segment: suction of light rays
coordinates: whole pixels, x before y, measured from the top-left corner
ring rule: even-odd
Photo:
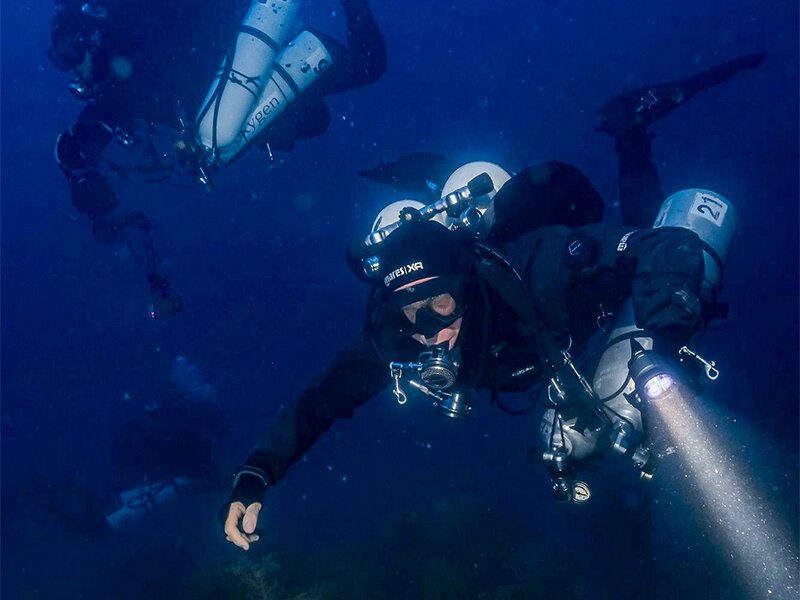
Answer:
[[[691,488],[698,495],[696,502],[703,512],[711,533],[724,542],[724,554],[731,558],[752,598],[798,598],[798,552],[787,529],[766,500],[759,494],[756,482],[748,475],[741,456],[715,439],[707,421],[699,417],[693,399],[676,385],[670,385],[658,397],[649,401],[650,418],[655,426],[661,426],[688,470],[685,475]]]

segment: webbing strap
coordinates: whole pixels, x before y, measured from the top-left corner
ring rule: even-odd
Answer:
[[[719,277],[720,283],[723,278],[725,265],[723,261],[719,255],[713,247],[706,242],[701,239],[699,241],[705,252],[707,252],[718,266],[720,272]]]
[[[285,69],[279,64],[276,61],[273,66],[274,71],[281,75],[294,94],[298,97],[301,93],[301,91],[293,79]]]
[[[261,41],[277,53],[279,51],[280,47],[277,42],[260,30],[253,27],[252,26],[242,25],[239,30],[240,33],[244,33],[252,36]]]

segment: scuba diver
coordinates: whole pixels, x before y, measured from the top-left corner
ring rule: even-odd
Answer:
[[[113,206],[118,202],[108,177],[142,173],[149,182],[186,186],[173,180],[176,164],[210,190],[209,172],[241,155],[251,144],[263,148],[274,161],[273,150],[290,150],[296,140],[324,134],[331,119],[323,98],[377,81],[386,69],[386,53],[383,38],[366,0],[341,0],[347,23],[347,46],[320,32],[303,31],[293,39],[293,23],[299,0],[281,0],[274,5],[254,0],[250,6],[226,0],[206,4],[199,13],[194,3],[120,0],[57,0],[49,58],[59,68],[76,76],[68,89],[86,104],[76,123],[58,136],[54,157],[70,183],[75,207]],[[140,260],[155,295],[153,317],[180,311],[180,301],[168,295],[166,279],[159,275],[153,284],[152,262]],[[113,229],[118,233],[135,230],[152,256],[149,228],[118,219]],[[130,155],[127,161],[111,160],[107,147],[115,139]],[[200,107],[195,124],[189,123],[184,107]],[[206,83],[225,56],[205,102]],[[95,223],[103,210],[86,212]],[[181,35],[175,36],[173,29],[179,22]],[[74,184],[88,178],[92,185]],[[136,257],[148,254],[132,250]]]
[[[243,4],[222,0],[206,6],[200,14],[193,3],[119,0],[57,0],[49,57],[57,67],[76,75],[69,89],[88,104],[77,121],[85,126],[71,128],[61,135],[69,140],[57,148],[56,155],[63,168],[73,169],[73,161],[96,163],[108,143],[116,137],[124,146],[136,146],[135,129],[138,121],[185,128],[186,139],[178,143],[178,161],[190,165],[192,153],[216,152],[214,164],[225,164],[234,158],[230,139],[242,136],[236,146],[236,155],[253,142],[267,150],[290,150],[296,140],[320,135],[326,131],[331,119],[323,97],[377,82],[387,67],[384,41],[367,0],[341,0],[347,23],[347,46],[322,32],[304,31],[292,39],[299,0],[281,0],[273,5],[254,0],[242,19]],[[200,107],[195,125],[186,123],[185,107]],[[206,87],[199,84],[218,71],[204,102]],[[166,157],[153,167],[154,171],[172,169]],[[165,33],[180,21],[182,37]],[[186,39],[205,42],[187,46]]]
[[[175,389],[144,405],[128,418],[115,433],[111,448],[110,460],[111,476],[100,479],[105,485],[101,488],[79,481],[74,473],[55,484],[31,482],[29,494],[34,501],[45,502],[45,510],[72,531],[84,537],[98,539],[120,532],[133,530],[136,525],[146,521],[179,497],[224,489],[226,482],[216,465],[217,442],[227,434],[225,416],[214,388],[202,379],[198,368],[180,355],[172,362],[172,379]]]
[[[113,189],[106,178],[95,169],[89,169],[80,174],[66,173],[71,186],[73,207],[90,219],[94,238],[103,245],[123,244],[128,249],[147,278],[151,295],[151,301],[148,311],[150,319],[158,319],[174,315],[182,310],[181,296],[169,293],[170,283],[158,271],[153,242],[150,233],[152,224],[143,212],[123,212],[119,210],[119,203]]]
[[[304,30],[296,35],[292,26],[300,0],[286,0],[271,4],[253,0],[238,32],[234,48],[227,53],[199,110],[194,127],[186,127],[190,134],[180,146],[182,162],[185,168],[195,171],[203,184],[208,184],[208,170],[231,163],[253,144],[263,149],[274,160],[273,150],[289,151],[297,139],[322,135],[329,127],[330,113],[323,99],[327,95],[342,92],[376,82],[386,69],[386,53],[383,38],[366,0],[341,0],[347,23],[347,47],[323,32]]]
[[[223,411],[213,398],[193,397],[184,392],[170,395],[158,402],[145,407],[144,411],[127,421],[114,440],[111,459],[114,488],[117,492],[118,502],[104,518],[111,531],[119,531],[147,516],[158,506],[169,504],[179,495],[222,487],[222,479],[218,470],[214,467],[213,452],[216,441],[225,434]]]
[[[553,161],[528,168],[513,176],[490,162],[464,165],[442,184],[435,182],[441,193],[434,202],[405,201],[389,205],[376,218],[370,234],[349,244],[346,255],[351,269],[370,289],[363,330],[291,404],[282,409],[265,444],[253,451],[234,477],[232,493],[222,510],[226,539],[245,550],[260,537],[255,531],[265,494],[338,418],[351,418],[357,408],[389,386],[398,403],[428,397],[441,415],[454,419],[469,419],[480,390],[488,393],[491,403],[514,415],[544,404],[540,433],[546,450],[533,456],[549,470],[556,500],[584,503],[590,496],[588,485],[576,479],[578,466],[608,450],[630,458],[643,480],[651,479],[665,450],[663,436],[648,430],[649,407],[677,386],[696,386],[702,371],[712,380],[718,373],[713,365],[688,347],[691,337],[707,320],[722,316],[716,296],[736,219],[735,209],[725,198],[709,190],[684,189],[664,201],[652,227],[602,225],[603,201],[586,177],[570,165]],[[501,393],[529,391],[534,405],[518,412],[503,404]],[[674,98],[639,123],[631,113],[632,126],[644,128],[680,103]],[[657,179],[623,200],[648,202]],[[391,179],[391,167],[370,171],[378,179]],[[623,139],[629,129],[608,130]],[[636,105],[631,110],[639,115],[645,110]]]

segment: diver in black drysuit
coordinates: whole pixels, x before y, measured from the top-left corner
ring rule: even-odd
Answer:
[[[694,232],[681,228],[635,229],[601,225],[602,201],[588,180],[576,168],[553,161],[520,171],[494,197],[495,221],[485,247],[432,221],[410,221],[389,234],[376,250],[368,246],[364,255],[358,242],[348,250],[348,260],[358,276],[367,261],[377,258],[378,272],[366,279],[372,284],[363,333],[319,374],[295,401],[282,410],[271,431],[269,441],[254,451],[235,476],[232,494],[222,511],[227,539],[245,550],[258,538],[255,530],[266,487],[276,484],[336,419],[353,417],[354,410],[391,384],[389,361],[414,362],[424,348],[442,348],[458,358],[457,383],[468,390],[490,390],[493,403],[503,406],[498,397],[501,392],[528,390],[549,380],[548,361],[553,348],[570,346],[572,355],[583,365],[591,361],[587,347],[602,317],[615,312],[625,298],[632,297],[637,326],[652,335],[654,352],[672,357],[704,320],[704,307],[699,297],[704,270],[702,243]],[[621,160],[637,159],[620,170],[625,173],[637,172],[622,202],[645,202],[647,209],[626,209],[627,219],[652,222],[653,190],[661,189],[651,158],[646,126],[670,112],[684,99],[679,96],[664,97],[646,107],[630,109],[629,126],[611,128],[607,111],[629,95],[623,93],[600,110],[599,125],[616,137]],[[627,140],[639,140],[646,154],[628,153]],[[747,67],[758,65],[762,58],[744,61]],[[510,275],[517,270],[522,282]],[[642,183],[637,193],[634,181]]]
[[[424,349],[438,348],[455,357],[458,384],[468,390],[489,390],[492,402],[502,407],[499,396],[502,392],[528,390],[548,382],[553,349],[569,346],[579,365],[592,366],[588,346],[602,318],[616,311],[625,298],[632,297],[637,326],[653,337],[653,352],[672,357],[704,320],[704,307],[699,296],[704,271],[702,243],[694,232],[681,228],[637,229],[601,225],[603,200],[577,168],[551,161],[519,172],[494,196],[495,222],[485,245],[459,231],[451,231],[432,221],[410,221],[391,232],[377,248],[358,242],[348,249],[348,260],[355,273],[370,282],[371,290],[363,333],[325,368],[277,418],[268,441],[253,451],[235,477],[232,494],[222,511],[226,539],[245,549],[259,538],[255,531],[266,488],[278,482],[337,418],[351,418],[357,408],[391,384],[389,361],[414,362]],[[622,142],[636,138],[649,152],[635,156],[641,177],[651,175],[637,194],[623,195],[623,202],[650,202],[659,184],[650,156],[646,126],[678,106],[683,98],[672,96],[631,111],[628,127],[611,128],[606,112],[628,94],[612,99],[599,114],[599,124],[616,137],[621,161],[631,158]],[[625,210],[629,220],[652,220],[648,210]],[[362,268],[375,258],[378,271],[365,278]],[[621,171],[628,174],[635,165],[626,165]],[[755,67],[763,58],[745,63]]]
[[[168,181],[175,162],[171,154],[158,148],[151,130],[177,128],[183,107],[199,107],[207,88],[208,78],[218,67],[219,57],[225,54],[243,17],[246,1],[220,0],[206,4],[198,12],[196,2],[162,2],[158,0],[113,0],[101,1],[59,0],[52,28],[53,45],[47,54],[57,67],[77,75],[70,89],[88,103],[75,124],[60,135],[56,145],[56,160],[72,185],[73,203],[94,222],[108,216],[86,206],[116,204],[117,200],[107,179],[109,170],[123,177],[133,172],[144,173],[150,182]],[[322,33],[316,33],[332,56],[332,65],[254,141],[256,145],[273,150],[290,150],[296,140],[324,134],[331,119],[323,97],[378,81],[386,68],[385,44],[367,0],[341,0],[347,23],[347,46]],[[140,261],[153,291],[156,304],[167,296],[168,281],[155,270],[149,221],[140,212],[134,223],[125,218],[115,220],[114,232],[127,232],[143,241],[140,247],[125,239],[135,256],[145,258]],[[121,165],[104,156],[107,145],[116,138],[124,147],[142,148],[134,166]],[[88,190],[107,193],[107,198],[79,197]],[[176,296],[175,302],[165,302],[163,314],[170,314],[169,305],[179,309],[180,303]],[[74,183],[89,178],[91,186]]]

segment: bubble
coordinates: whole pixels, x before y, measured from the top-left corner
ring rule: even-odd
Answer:
[[[119,79],[129,79],[133,72],[133,66],[129,58],[125,56],[114,56],[109,63],[109,69],[114,76]]]

